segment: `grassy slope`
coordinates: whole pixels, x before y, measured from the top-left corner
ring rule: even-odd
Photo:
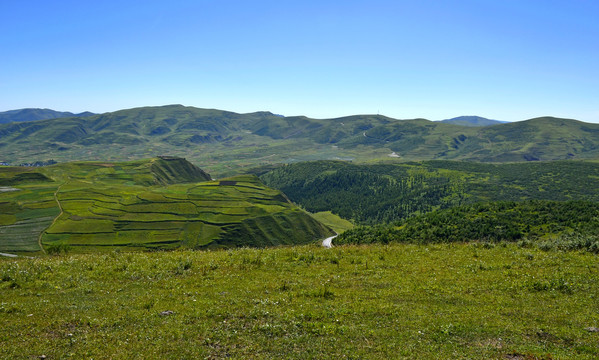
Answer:
[[[16,163],[49,160],[102,160],[118,161],[152,157],[158,154],[171,154],[188,158],[219,177],[239,173],[247,167],[305,160],[334,159],[352,159],[356,161],[446,159],[485,161],[512,161],[598,158],[599,154],[599,125],[564,119],[544,118],[480,128],[423,120],[397,120],[377,115],[362,115],[331,119],[312,119],[305,117],[282,117],[266,112],[239,114],[225,111],[170,105],[172,106],[136,108],[82,118],[72,118],[0,125],[0,160]],[[388,157],[393,151],[398,158]]]
[[[3,320],[0,330],[0,345],[4,359],[34,358],[44,354],[49,358],[264,358],[362,358],[449,359],[462,358],[495,359],[595,359],[599,357],[599,334],[584,329],[599,326],[599,292],[597,256],[588,253],[566,252],[546,252],[509,245],[486,248],[476,245],[453,244],[424,246],[404,245],[321,248],[314,246],[260,250],[246,249],[214,252],[114,253],[99,255],[78,255],[33,259],[0,259],[0,313]]]
[[[336,233],[341,233],[347,230],[354,228],[354,224],[347,220],[343,219],[337,215],[332,213],[331,211],[324,211],[311,214],[317,220],[333,229]]]
[[[45,182],[24,184],[14,180],[24,168],[4,168],[5,182],[17,187],[21,191],[3,192],[0,196],[0,205],[6,208],[7,215],[0,217],[0,249],[4,251],[39,251],[39,240],[47,250],[56,250],[67,247],[74,251],[88,251],[117,247],[131,249],[170,249],[183,246],[193,248],[244,246],[266,246],[305,243],[329,236],[330,230],[294,206],[278,191],[267,188],[254,176],[240,176],[221,181],[208,181],[209,175],[182,159],[167,158],[121,163],[78,162],[28,170],[30,174],[47,175]],[[63,209],[61,214],[56,199]]]

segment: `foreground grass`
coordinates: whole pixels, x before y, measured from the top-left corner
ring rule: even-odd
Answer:
[[[520,248],[512,244],[490,247],[475,244],[349,246],[321,250],[317,245],[260,250],[247,249],[207,252],[117,253],[0,260],[0,346],[2,359],[35,358],[45,354],[49,358],[301,358],[400,358],[595,359],[599,357],[599,333],[586,330],[599,325],[599,265],[597,255],[577,252],[562,252]]]

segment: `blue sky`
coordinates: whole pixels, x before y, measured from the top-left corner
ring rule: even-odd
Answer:
[[[462,115],[475,115],[511,121],[549,115],[599,123],[599,0],[548,0],[380,1],[308,1],[233,1],[229,0],[165,1],[0,1],[0,111],[29,107],[51,108],[56,110],[105,112],[140,106],[178,104],[243,112],[266,110],[285,115],[304,115],[321,118],[378,112],[399,119],[420,117],[436,120]]]

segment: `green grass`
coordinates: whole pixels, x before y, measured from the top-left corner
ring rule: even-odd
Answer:
[[[44,181],[39,184],[33,184],[27,183],[19,186],[19,191],[0,192],[0,251],[12,253],[41,253],[41,249],[38,241],[41,232],[48,227],[59,213],[58,207],[53,198],[53,193],[59,185]]]
[[[542,251],[505,244],[489,247],[476,244],[455,244],[419,245],[397,244],[364,246],[339,246],[329,250],[311,246],[257,250],[244,249],[209,252],[180,251],[153,253],[112,253],[0,260],[0,339],[1,357],[9,359],[34,358],[45,355],[49,358],[188,358],[281,359],[333,358],[412,359],[595,359],[599,357],[599,334],[585,329],[599,326],[599,271],[597,255],[577,252]]]
[[[38,241],[39,234],[52,223],[54,217],[50,216],[51,217],[38,217],[34,219],[30,219],[16,222],[14,224],[2,226],[0,228],[0,239],[2,239],[2,251],[12,253],[37,253],[41,251]]]
[[[89,236],[71,236],[67,239],[57,240],[79,250],[84,250],[86,244],[93,245],[105,242],[115,245],[132,246],[147,244],[152,247],[157,243],[163,243],[170,248],[175,243],[181,246],[230,246],[231,236],[226,237],[226,233],[246,226],[246,220],[253,218],[261,218],[265,224],[261,229],[252,229],[252,237],[235,240],[235,244],[250,245],[259,243],[270,244],[288,243],[284,238],[293,236],[288,229],[277,228],[277,223],[293,215],[293,205],[279,199],[281,193],[269,189],[258,183],[255,178],[239,177],[230,179],[236,183],[230,186],[219,186],[219,182],[195,183],[183,188],[181,184],[174,185],[174,190],[167,186],[161,186],[150,188],[131,185],[125,188],[102,187],[102,183],[96,183],[91,193],[82,185],[72,184],[57,194],[65,212],[46,232],[48,236],[59,234],[88,234]],[[299,233],[305,238],[293,237],[297,241],[304,242],[315,241],[327,234],[327,230],[314,221]],[[217,231],[195,232],[196,240],[190,238],[191,234],[186,233],[188,228],[187,223],[199,222],[209,225],[228,228],[226,232]],[[47,239],[43,237],[43,244],[52,245],[55,241],[53,236]],[[181,225],[175,229],[170,226],[173,221]],[[168,197],[173,192],[178,193],[176,198]],[[100,194],[101,201],[96,200],[96,194]],[[110,232],[115,239],[109,242]],[[104,202],[107,197],[111,202]],[[315,230],[306,232],[307,228]],[[143,231],[133,229],[148,229]]]

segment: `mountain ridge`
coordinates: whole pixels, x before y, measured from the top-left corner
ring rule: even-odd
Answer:
[[[473,127],[423,119],[398,120],[381,115],[356,115],[327,119],[315,119],[304,116],[279,116],[266,111],[242,114],[214,109],[202,109],[177,105],[127,109],[85,117],[76,117],[0,125],[0,162],[16,163],[42,161],[98,160],[121,161],[152,157],[162,153],[188,158],[219,177],[241,173],[249,167],[310,160],[397,161],[426,160],[460,160],[494,162],[576,159],[599,159],[599,125],[576,120],[544,117],[490,126]]]
[[[0,112],[0,124],[16,122],[25,122],[60,118],[77,117],[86,117],[95,115],[97,114],[87,111],[80,113],[65,112],[44,108],[25,108],[23,109],[19,109]]]

